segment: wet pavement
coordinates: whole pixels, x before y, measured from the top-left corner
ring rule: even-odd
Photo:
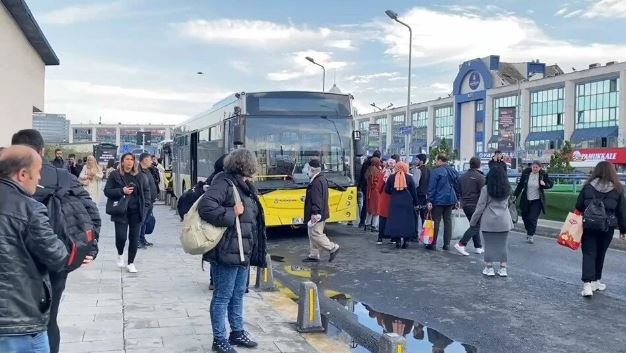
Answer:
[[[408,352],[583,352],[626,352],[626,277],[624,273],[626,253],[610,249],[607,255],[603,280],[609,287],[605,293],[596,294],[592,300],[582,298],[580,276],[581,254],[557,245],[553,239],[538,238],[533,245],[528,244],[520,233],[512,233],[509,239],[509,278],[483,278],[482,273],[482,255],[461,256],[452,252],[428,252],[412,242],[408,250],[398,250],[389,244],[375,245],[376,234],[363,232],[353,227],[334,225],[327,228],[328,235],[341,246],[341,252],[333,263],[301,264],[308,251],[308,239],[303,231],[281,230],[270,237],[269,251],[274,257],[276,270],[302,280],[314,280],[328,296],[336,299],[349,310],[355,313],[364,325],[378,332],[396,332],[407,337]],[[367,352],[360,347],[353,346],[355,352]],[[329,333],[342,331],[330,326]]]

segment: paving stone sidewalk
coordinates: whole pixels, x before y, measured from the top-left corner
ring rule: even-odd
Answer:
[[[147,352],[211,352],[212,339],[209,312],[211,293],[208,289],[208,272],[202,271],[199,257],[185,254],[181,248],[178,239],[180,224],[178,218],[168,206],[156,205],[154,214],[157,219],[156,234],[149,236],[154,246],[146,250],[139,250],[135,263],[140,273],[131,274],[116,267],[116,255],[113,226],[101,208],[103,227],[100,239],[100,253],[96,262],[87,268],[78,270],[70,274],[66,291],[62,300],[59,318],[62,336],[61,353],[110,352],[140,353]],[[262,295],[251,290],[244,299],[246,328],[259,343],[258,350],[239,349],[238,352],[317,352],[301,335],[294,331],[292,323],[276,311]]]

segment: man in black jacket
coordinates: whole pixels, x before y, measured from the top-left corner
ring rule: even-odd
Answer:
[[[374,157],[381,158],[381,152],[377,150],[374,151],[372,156],[367,157],[365,161],[362,165],[360,171],[358,179],[358,188],[361,192],[362,196],[362,207],[360,211],[359,220],[359,228],[365,227],[365,222],[367,211],[367,206],[366,202],[367,198],[367,179],[366,177],[367,171],[371,164],[371,159]]]
[[[38,188],[33,197],[42,204],[49,195],[51,191],[56,189],[59,184],[59,178],[64,178],[70,180],[72,185],[73,194],[79,197],[89,216],[95,228],[95,233],[96,245],[99,238],[101,223],[99,212],[97,206],[91,199],[89,194],[80,184],[77,178],[71,174],[67,169],[56,168],[46,160],[44,160],[41,172],[41,179],[39,182],[43,188]],[[51,353],[58,353],[60,342],[60,335],[57,320],[58,310],[67,279],[67,272],[63,271],[56,272],[50,272],[50,280],[52,288],[52,300],[50,312],[50,318],[48,326],[48,331]],[[44,141],[40,133],[32,128],[19,131],[12,136],[12,145],[24,145],[33,149],[42,156],[44,155]],[[96,257],[98,252],[96,247],[94,252],[87,257],[85,262],[87,264]]]
[[[466,216],[470,221],[475,210],[482,189],[486,182],[486,178],[480,169],[481,163],[480,159],[473,157],[469,160],[470,169],[459,178],[459,185],[461,196],[461,205]],[[466,231],[460,241],[454,246],[457,251],[463,255],[467,256],[470,254],[464,249],[471,238],[474,244],[475,252],[479,254],[483,253],[480,235],[480,230],[479,226],[474,227],[470,226]]]
[[[0,219],[0,272],[2,276],[2,285],[0,285],[0,297],[2,301],[0,320],[0,352],[35,353],[49,352],[47,329],[48,319],[51,307],[49,271],[57,271],[66,264],[68,253],[66,247],[53,231],[49,222],[46,207],[30,197],[36,192],[42,166],[42,158],[32,149],[26,146],[12,146],[5,149],[0,156]]]
[[[152,215],[154,203],[158,197],[158,189],[157,182],[153,174],[152,169],[154,169],[152,165],[152,156],[147,153],[141,153],[139,160],[140,166],[140,170],[146,177],[148,181],[150,189],[150,207],[148,211],[146,216],[146,220],[151,217],[155,217]],[[141,226],[139,242],[139,248],[144,249],[148,247],[153,245],[153,243],[147,241],[145,236],[146,228],[146,221],[144,221]]]
[[[60,149],[56,149],[55,152],[55,158],[51,163],[54,167],[59,168],[64,168],[66,167],[65,162],[63,159],[63,151]]]
[[[426,154],[421,153],[417,155],[415,175],[413,176],[415,181],[416,189],[416,194],[418,199],[419,215],[421,219],[421,224],[423,224],[426,219],[427,214],[427,210],[426,206],[427,202],[427,196],[430,179],[430,169],[426,166],[427,158]]]
[[[319,250],[322,249],[330,252],[329,263],[334,260],[339,250],[339,245],[331,242],[324,232],[325,223],[329,216],[329,203],[328,182],[323,174],[321,174],[321,163],[317,160],[312,160],[308,163],[310,167],[308,175],[311,180],[307,188],[305,199],[304,214],[304,221],[307,222],[310,245],[310,249],[309,256],[302,261],[305,262],[320,262],[320,257]]]
[[[507,165],[505,161],[504,162],[504,157],[503,153],[499,150],[495,150],[494,154],[488,164],[489,169],[490,169],[496,166],[503,168],[506,173],[507,170]]]

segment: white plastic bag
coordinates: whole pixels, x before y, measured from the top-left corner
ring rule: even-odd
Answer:
[[[461,239],[466,231],[469,227],[469,221],[461,209],[455,209],[452,213],[452,239],[455,240]]]

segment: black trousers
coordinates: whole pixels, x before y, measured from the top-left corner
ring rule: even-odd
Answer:
[[[450,205],[448,206],[433,206],[432,210],[432,214],[434,222],[434,237],[433,246],[436,246],[437,242],[438,234],[440,226],[440,223],[443,217],[444,229],[444,241],[443,245],[447,247],[450,245],[452,233],[452,222],[451,218],[452,212],[454,205]]]
[[[128,264],[133,264],[136,256],[142,223],[138,214],[132,213],[128,215],[127,223],[115,222],[115,239],[118,255],[123,255],[127,238],[129,243],[128,252]]]
[[[529,200],[527,208],[525,212],[522,212],[522,217],[526,231],[528,236],[534,236],[536,231],[537,224],[539,216],[542,210],[542,203],[540,199],[535,200]]]
[[[482,248],[480,233],[480,228],[478,224],[475,228],[471,226],[468,228],[459,242],[462,246],[466,246],[471,238],[475,248]],[[468,206],[463,208],[464,212],[468,220],[471,221],[472,216],[475,211],[475,206]]]
[[[606,253],[613,238],[614,229],[611,228],[608,232],[592,231],[584,231],[581,241],[581,247],[583,259],[582,264],[582,282],[593,282],[601,279],[604,262]]]
[[[384,233],[385,235],[385,230],[387,218],[382,216],[380,216],[379,219],[379,226],[378,239],[382,239],[385,238]]]
[[[418,230],[422,228],[427,216],[428,211],[426,205],[427,205],[426,196],[421,195],[417,195],[418,203],[419,208],[418,215],[419,216],[416,223],[418,224]],[[421,218],[421,223],[420,221]]]
[[[359,226],[363,226],[365,225],[365,221],[367,214],[367,188],[362,188],[361,191],[363,196],[362,203],[362,207],[360,211],[359,220]]]
[[[48,326],[48,333],[50,349],[50,353],[58,353],[60,346],[60,332],[57,321],[58,314],[61,298],[65,288],[67,279],[67,272],[59,272],[57,273],[50,273],[51,291],[52,289],[51,298],[51,305]]]

